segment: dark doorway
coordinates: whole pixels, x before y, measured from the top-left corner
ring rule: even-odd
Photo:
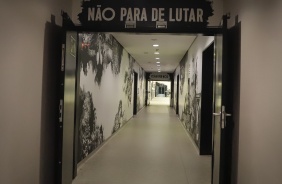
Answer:
[[[240,90],[240,61],[241,51],[240,53],[241,47],[241,24],[237,23],[235,26],[228,30],[227,35],[227,44],[228,42],[227,51],[228,63],[225,68],[226,72],[230,73],[227,79],[227,94],[226,111],[232,113],[232,116],[228,119],[225,131],[223,133],[225,138],[222,142],[223,150],[222,154],[224,159],[223,170],[222,171],[225,177],[222,178],[222,183],[226,184],[231,183],[237,183],[236,178],[237,180],[237,174],[238,152],[238,148],[239,126]]]
[[[205,51],[204,49],[202,57],[203,58],[202,67],[202,87],[201,114],[200,135],[200,155],[211,155],[212,151],[212,123],[213,113],[212,115],[213,107],[213,72],[214,50],[214,43],[212,43]]]
[[[133,115],[136,115],[137,113],[137,103],[138,89],[138,73],[134,71],[134,94],[133,99],[134,97],[133,102]]]
[[[176,114],[179,114],[179,75],[177,75],[177,83],[176,96]]]

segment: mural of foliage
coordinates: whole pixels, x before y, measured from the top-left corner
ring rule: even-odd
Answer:
[[[190,63],[189,65],[189,69],[188,88],[188,92],[185,96],[184,108],[183,109],[181,116],[181,120],[192,137],[197,145],[199,146],[199,141],[197,136],[199,133],[199,125],[201,120],[200,115],[201,117],[201,94],[197,94],[196,90],[198,83],[197,62],[197,58],[196,61],[193,57],[191,65]]]
[[[78,162],[85,158],[87,156],[104,141],[103,130],[102,124],[101,126],[97,125],[96,109],[94,106],[92,98],[92,94],[90,92],[86,92],[82,89],[80,88],[78,103],[77,113],[79,122],[78,121],[79,126],[78,139],[79,139],[78,144]]]
[[[112,134],[115,133],[118,129],[119,131],[120,126],[121,128],[122,126],[126,121],[126,119],[124,117],[124,111],[122,107],[122,100],[119,101],[118,111],[115,116],[114,124],[112,132]]]
[[[139,74],[140,86],[140,90],[143,89],[144,73],[145,73],[143,69],[140,67],[139,70]]]
[[[141,102],[140,97],[138,94],[137,99],[137,109],[138,111],[141,110],[141,107],[140,100]]]
[[[93,73],[95,71],[95,81],[99,86],[101,83],[102,77],[105,70],[110,64],[113,75],[118,75],[120,72],[121,60],[123,52],[123,48],[112,35],[104,33],[80,33],[79,36],[79,61],[85,75],[87,75],[89,65],[91,64]]]
[[[183,89],[185,81],[185,75],[186,77],[185,72],[185,68],[188,55],[188,53],[186,53],[184,57],[182,59],[180,63],[180,93],[183,94]]]
[[[125,73],[124,82],[123,90],[127,96],[128,98],[128,104],[131,104],[132,99],[132,95],[133,79],[133,68],[134,62],[135,62],[133,57],[132,56],[128,54],[129,60],[129,65],[128,69]]]

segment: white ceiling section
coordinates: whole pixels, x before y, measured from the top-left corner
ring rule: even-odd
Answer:
[[[140,65],[146,72],[157,72],[159,67],[161,70],[161,72],[174,72],[174,71],[196,37],[196,35],[159,34],[133,33],[111,33],[120,43],[131,55]],[[157,62],[156,58],[160,58],[160,67],[157,66],[156,62]],[[154,54],[155,50],[158,49],[159,55]],[[154,44],[158,44],[160,47],[153,47]]]

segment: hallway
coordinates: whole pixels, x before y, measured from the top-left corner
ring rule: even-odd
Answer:
[[[175,113],[169,106],[147,106],[133,118],[118,132],[109,139],[94,155],[79,167],[77,176],[72,184],[170,184],[174,183],[181,184],[209,184],[211,175],[211,156],[199,156],[197,151]]]

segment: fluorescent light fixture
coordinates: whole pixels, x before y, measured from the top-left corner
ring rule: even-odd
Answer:
[[[161,58],[156,58],[156,60],[159,60]]]
[[[155,63],[160,64],[159,60],[158,62]]]
[[[157,67],[160,67],[162,65],[157,65]]]
[[[159,70],[158,72],[160,73],[162,71]]]
[[[161,54],[158,52],[154,52],[154,54],[159,55],[157,54]]]
[[[159,45],[158,44],[154,44],[153,47],[159,47]]]

